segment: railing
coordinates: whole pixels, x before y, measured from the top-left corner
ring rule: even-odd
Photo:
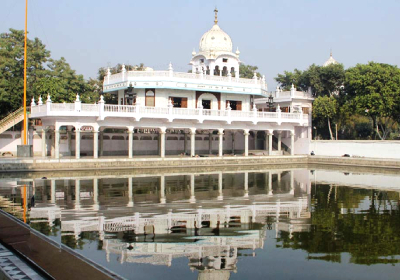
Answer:
[[[75,104],[73,103],[54,103],[52,104],[51,105],[51,110],[54,111],[75,111]]]
[[[257,82],[253,79],[239,78],[235,77],[219,76],[214,76],[203,74],[179,72],[167,71],[128,71],[124,73],[119,73],[104,77],[104,85],[107,85],[113,83],[126,81],[130,78],[143,78],[150,77],[148,78],[161,77],[167,77],[187,79],[193,79],[200,80],[213,81],[231,83],[238,83],[243,84],[254,85],[258,84],[258,86],[264,85],[264,81],[258,78]]]
[[[171,121],[174,119],[193,119],[202,122],[203,120],[218,121],[224,120],[229,123],[233,121],[237,122],[242,121],[257,123],[258,122],[276,122],[279,124],[283,122],[306,124],[308,121],[308,114],[298,113],[268,112],[228,110],[220,110],[196,108],[175,108],[171,106],[167,107],[156,107],[133,105],[120,105],[104,104],[104,101],[97,104],[83,104],[78,102],[74,103],[49,103],[41,105],[32,106],[32,118],[39,118],[47,116],[86,116],[99,117],[100,121],[108,117],[133,117],[139,119],[143,117],[150,118],[165,118]]]

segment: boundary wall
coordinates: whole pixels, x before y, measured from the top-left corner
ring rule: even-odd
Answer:
[[[400,159],[400,141],[371,140],[313,140],[310,144],[310,152],[314,151],[315,155],[320,156],[335,156],[333,157],[343,156],[344,154],[348,154],[352,157],[366,157],[371,158],[394,159]]]

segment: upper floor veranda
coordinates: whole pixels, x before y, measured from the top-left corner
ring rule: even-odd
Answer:
[[[201,91],[251,95],[267,96],[267,85],[265,81],[265,77],[260,78],[256,75],[251,79],[240,78],[238,75],[232,76],[230,72],[225,74],[221,71],[215,74],[213,73],[209,75],[202,71],[195,73],[174,72],[171,63],[167,71],[127,71],[123,65],[121,72],[116,74],[111,74],[108,68],[107,74],[104,78],[103,87],[103,92],[114,92],[120,90],[125,90],[131,87],[139,89],[149,88],[160,89],[171,89],[195,91]]]

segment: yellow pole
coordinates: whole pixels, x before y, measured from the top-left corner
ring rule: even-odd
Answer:
[[[25,33],[24,52],[24,95],[23,102],[24,110],[24,114],[23,131],[24,129],[23,144],[26,145],[27,145],[27,118],[26,97],[27,77],[27,20],[28,4],[28,0],[26,0],[25,19]]]
[[[27,212],[27,188],[25,184],[23,187],[23,219],[25,224],[27,220],[26,216]]]

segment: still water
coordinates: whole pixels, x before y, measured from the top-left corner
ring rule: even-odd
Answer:
[[[396,174],[355,173],[329,170],[315,170],[299,169],[277,170],[197,172],[193,173],[117,175],[111,171],[101,175],[64,176],[55,174],[45,178],[18,178],[18,174],[0,180],[0,208],[27,222],[30,226],[58,242],[66,245],[99,264],[128,279],[267,279],[398,279],[400,272],[400,176]],[[25,206],[22,200],[23,196],[27,197]]]

